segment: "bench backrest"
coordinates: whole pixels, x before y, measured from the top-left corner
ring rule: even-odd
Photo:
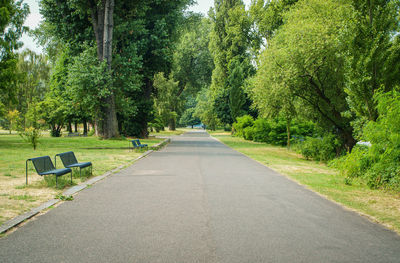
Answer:
[[[133,147],[138,147],[139,146],[137,142],[135,141],[137,140],[131,140]]]
[[[50,157],[48,156],[44,156],[40,157],[32,158],[30,159],[34,165],[35,169],[38,174],[52,170],[56,169],[55,168]]]
[[[78,162],[73,152],[71,150],[70,152],[66,152],[58,154],[56,155],[60,157],[65,168],[66,167],[70,165],[78,163]]]

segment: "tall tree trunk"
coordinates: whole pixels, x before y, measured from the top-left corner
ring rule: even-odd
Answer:
[[[72,131],[72,125],[71,120],[68,120],[67,129],[67,130],[70,134]]]
[[[175,118],[172,118],[169,120],[168,127],[170,131],[175,131],[176,129],[176,123]]]
[[[107,65],[107,72],[104,74],[111,74],[112,51],[113,23],[114,0],[102,0],[98,5],[92,0],[89,3],[91,7],[92,23],[97,44],[97,53],[99,61],[106,61]],[[113,89],[114,88],[110,87],[112,92],[109,96],[102,99],[102,105],[100,109],[100,115],[98,119],[98,131],[99,135],[105,138],[118,137],[118,126],[115,105],[115,101]],[[107,86],[113,83],[103,83]]]
[[[74,123],[74,132],[77,133],[78,131],[78,123],[76,120]]]
[[[291,146],[290,142],[291,134],[291,128],[290,130],[291,120],[289,119],[287,119],[287,125],[286,123],[287,133],[287,148],[290,148]]]
[[[146,106],[148,102],[149,107],[151,107],[152,103],[151,95],[153,87],[153,82],[152,80],[147,78],[144,83],[145,83],[142,87],[144,95],[144,99],[146,100]],[[148,129],[149,114],[150,110],[147,112],[143,112],[141,113],[145,115],[144,119],[143,117],[141,123],[141,128],[139,133],[139,137],[142,138],[147,138],[149,134]],[[164,130],[164,128],[161,129]]]
[[[84,119],[83,122],[83,128],[84,130],[83,135],[85,135],[85,137],[88,133],[88,127],[86,119]]]

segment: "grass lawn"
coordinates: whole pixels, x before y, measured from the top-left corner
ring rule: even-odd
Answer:
[[[54,183],[54,175],[50,176],[46,180],[41,176],[37,175],[31,163],[29,165],[28,186],[25,185],[25,161],[30,158],[48,155],[52,158],[53,162],[55,154],[67,151],[74,151],[79,162],[91,161],[93,164],[93,176],[100,175],[121,165],[129,163],[142,154],[145,150],[129,150],[130,143],[127,139],[119,140],[102,140],[95,137],[65,137],[55,138],[51,137],[46,134],[40,138],[38,148],[35,150],[18,135],[9,135],[2,133],[0,136],[0,225],[6,221],[35,207],[44,202],[53,198],[64,190],[55,188]],[[59,178],[59,186],[68,186],[70,183],[69,174]],[[151,146],[163,140],[154,138],[147,140],[140,141]],[[74,172],[73,184],[78,184],[87,177],[79,178],[79,172]],[[62,165],[59,158],[57,162],[58,169]]]
[[[247,141],[241,138],[233,137],[228,133],[219,131],[220,132],[210,132],[211,135],[232,148],[242,153],[309,188],[316,192],[349,208],[369,217],[372,220],[383,224],[400,234],[400,194],[398,193],[381,190],[371,190],[361,181],[353,181],[351,185],[344,184],[344,177],[340,176],[336,170],[322,163],[306,160],[300,155],[283,147],[273,146],[262,143]]]
[[[192,130],[188,128],[178,128],[174,131],[167,130],[169,129],[167,128],[166,127],[164,131],[155,132],[151,132],[150,135],[151,136],[164,137],[180,135],[186,132]]]

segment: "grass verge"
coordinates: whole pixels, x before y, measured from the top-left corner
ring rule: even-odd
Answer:
[[[136,150],[128,149],[131,145],[128,139],[108,140],[102,140],[96,137],[63,137],[55,138],[45,135],[40,138],[38,148],[34,151],[30,145],[17,135],[0,134],[0,225],[8,220],[26,212],[44,202],[54,198],[62,192],[62,188],[71,185],[69,174],[59,177],[58,180],[59,188],[55,188],[55,180],[54,176],[40,177],[34,170],[33,164],[29,163],[28,178],[29,185],[25,186],[25,161],[30,158],[47,155],[51,157],[54,163],[54,158],[55,154],[73,150],[79,162],[91,161],[93,164],[93,176],[104,174],[106,172],[133,161],[142,154],[145,150]],[[90,176],[88,169],[82,169],[82,177],[79,176],[79,170],[73,170],[73,185],[79,184]],[[144,139],[140,141],[151,146],[158,143],[163,140],[154,138],[146,140]],[[57,167],[61,168],[61,161],[57,158]]]
[[[283,147],[273,146],[262,143],[247,141],[241,138],[232,137],[229,133],[218,131],[209,133],[228,146],[244,154],[278,172],[290,178],[335,202],[339,203],[350,209],[367,216],[373,221],[380,223],[400,234],[400,194],[396,192],[392,192],[381,190],[371,190],[362,180],[354,181],[349,185],[345,183],[345,178],[339,175],[337,170],[330,167],[322,163],[306,160],[300,155]]]
[[[163,131],[156,132],[152,132],[151,131],[150,136],[156,136],[160,137],[167,136],[173,136],[180,135],[193,129],[187,128],[177,128],[176,130],[172,131],[168,130],[168,128],[167,128]]]

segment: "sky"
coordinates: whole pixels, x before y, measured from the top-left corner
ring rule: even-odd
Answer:
[[[24,0],[24,3],[28,4],[30,8],[30,13],[27,18],[24,25],[29,27],[30,29],[34,29],[39,26],[40,22],[42,18],[39,12],[38,4],[39,0]],[[199,12],[207,15],[208,11],[214,4],[214,0],[197,0],[197,4],[190,7],[189,11]],[[22,49],[28,48],[38,53],[42,53],[42,48],[35,43],[33,39],[26,34],[24,34],[21,39],[24,44]],[[247,7],[251,0],[243,0]]]

